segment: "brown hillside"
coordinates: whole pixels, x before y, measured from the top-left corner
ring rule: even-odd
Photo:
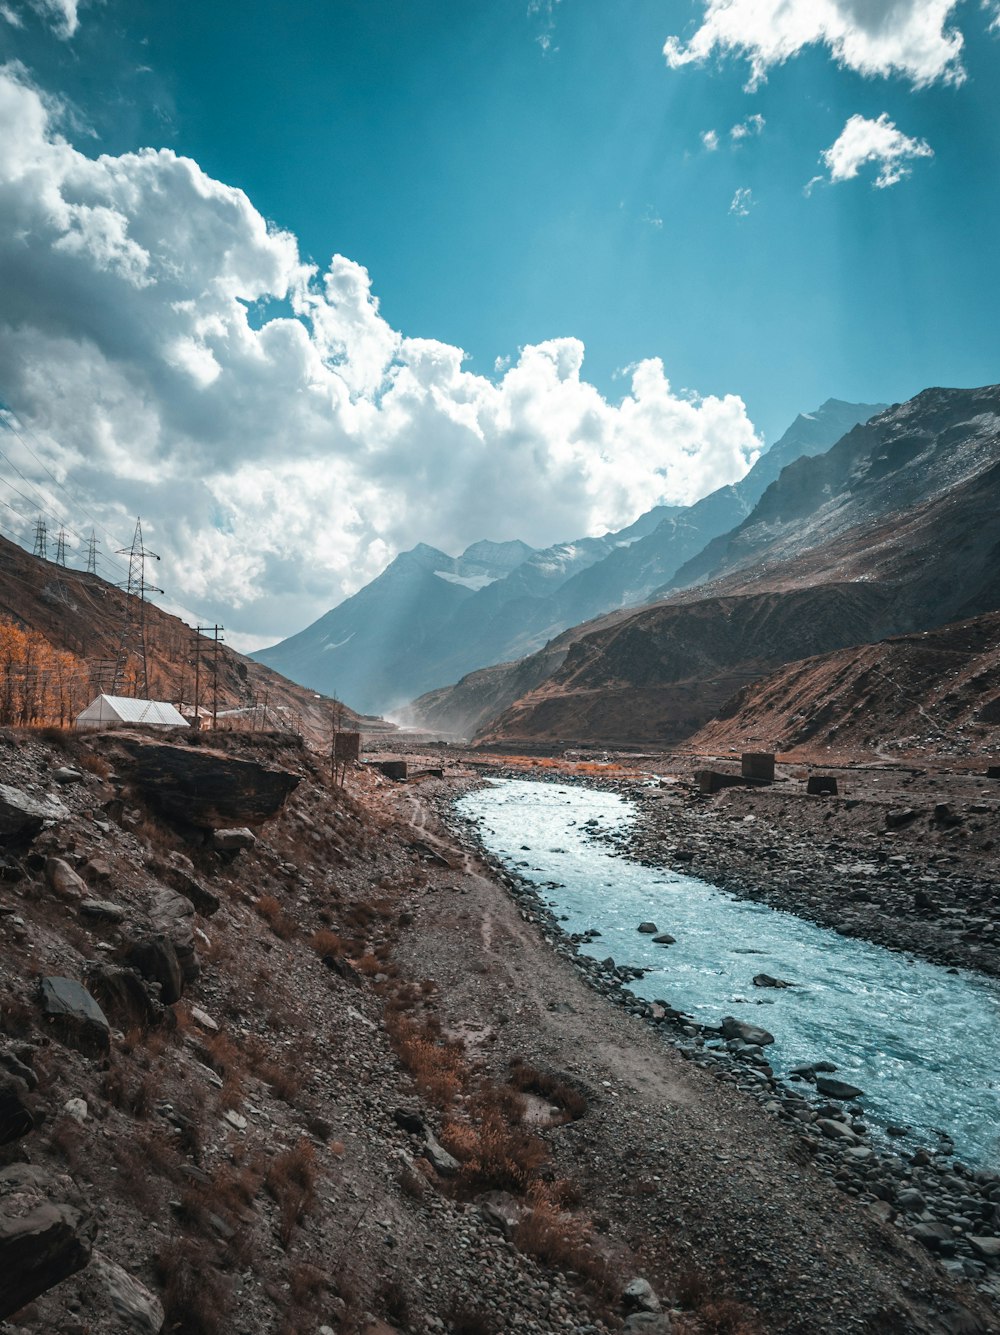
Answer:
[[[709,751],[725,749],[824,750],[848,753],[911,750],[971,754],[1000,747],[1000,614],[993,614],[932,630],[791,663],[743,690],[691,739],[692,748]]]
[[[528,740],[552,742],[584,739],[601,745],[675,743],[695,732],[740,688],[786,660],[888,635],[900,629],[892,592],[876,585],[827,585],[793,592],[710,599],[687,604],[661,604],[593,633],[571,646],[562,667],[493,722],[478,740],[488,743]]]
[[[127,594],[99,576],[62,567],[31,555],[10,541],[0,538],[0,616],[42,635],[55,649],[67,651],[83,662],[83,668],[69,690],[71,713],[77,713],[100,689],[111,688],[105,665],[117,656]],[[224,645],[219,650],[219,710],[252,709],[256,701],[261,720],[266,698],[268,726],[300,727],[317,741],[329,735],[331,703]],[[185,623],[148,601],[145,610],[151,696],[192,706],[195,686],[195,633]],[[203,707],[212,703],[211,640],[202,637],[200,698]],[[359,724],[359,716],[347,709],[345,725]],[[383,729],[389,726],[372,720],[365,725]],[[119,694],[133,694],[128,687]]]

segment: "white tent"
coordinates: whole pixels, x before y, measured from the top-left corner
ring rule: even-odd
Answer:
[[[171,703],[101,694],[77,716],[76,725],[77,729],[97,729],[130,724],[143,724],[164,727],[188,727],[188,722]]]

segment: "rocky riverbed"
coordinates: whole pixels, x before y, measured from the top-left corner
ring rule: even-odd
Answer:
[[[686,1059],[748,1095],[785,1126],[814,1164],[844,1191],[937,1256],[945,1270],[974,1280],[994,1301],[998,1295],[997,1266],[1000,1261],[1000,1175],[988,1168],[970,1168],[957,1159],[950,1138],[942,1132],[930,1146],[894,1145],[871,1135],[860,1090],[832,1076],[837,1067],[822,1060],[793,1069],[790,1079],[778,1079],[767,1058],[773,1037],[764,1029],[731,1017],[720,1024],[698,1024],[663,998],[651,1001],[636,995],[630,986],[645,970],[581,954],[580,946],[592,946],[599,932],[568,936],[536,884],[520,878],[509,867],[495,863],[496,874],[503,877],[528,919],[537,923],[558,952],[571,961],[593,988],[651,1026]],[[889,1124],[889,1137],[905,1135],[904,1127]],[[781,980],[760,978],[759,986],[780,986]],[[656,932],[655,923],[640,923],[637,931]]]
[[[674,765],[653,788],[633,781],[613,783],[636,803],[640,817],[621,849],[630,856],[660,866],[687,871],[739,895],[782,908],[846,935],[861,938],[935,962],[1000,976],[1000,795],[997,782],[969,772],[928,767],[861,767],[833,772],[839,790],[836,796],[807,796],[804,774],[792,767],[780,767],[773,787],[727,789],[710,797],[699,794],[689,766]]]

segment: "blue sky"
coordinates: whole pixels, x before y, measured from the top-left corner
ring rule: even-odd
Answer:
[[[556,339],[579,339],[586,349],[581,375],[613,406],[630,390],[629,366],[658,357],[673,391],[742,399],[752,426],[772,441],[797,413],[833,396],[867,401],[904,399],[929,384],[969,385],[996,381],[1000,341],[996,320],[1000,40],[979,0],[903,0],[894,11],[925,13],[924,31],[888,35],[896,69],[878,73],[876,45],[896,21],[887,0],[870,0],[883,27],[863,34],[861,58],[822,42],[797,49],[750,92],[747,54],[714,47],[705,61],[668,66],[663,43],[695,41],[722,0],[590,0],[392,3],[380,0],[237,4],[106,0],[80,6],[72,35],[73,0],[4,0],[0,13],[0,59],[19,62],[21,83],[63,104],[47,134],[63,133],[84,157],[128,155],[148,144],[192,159],[211,180],[242,189],[259,215],[296,237],[299,256],[324,270],[336,253],[367,269],[382,321],[400,336],[465,349],[467,370],[496,381],[524,348]],[[378,498],[378,521],[356,500],[373,475],[352,477],[356,546],[332,552],[306,595],[286,598],[306,550],[275,550],[252,578],[272,586],[292,619],[330,602],[412,539],[453,546],[474,536],[457,520],[424,527],[424,514],[384,521],[403,501]],[[877,189],[878,161],[835,183],[821,158],[854,118],[869,137],[880,120],[903,146],[901,179]],[[640,501],[637,484],[614,512],[581,502],[576,529],[571,506],[522,534],[537,545],[629,518]],[[0,380],[0,393],[54,450],[61,425],[19,386],[23,336]],[[288,296],[274,283],[250,312],[255,328],[290,313]],[[960,58],[935,65],[923,36],[964,38]],[[489,536],[511,538],[524,505],[513,494]],[[213,578],[185,574],[188,604],[212,595]],[[752,27],[773,1],[732,0]],[[99,341],[105,370],[120,355],[86,325],[67,333]],[[751,452],[739,425],[731,443],[744,469]],[[173,520],[167,501],[151,522],[170,537]],[[705,488],[728,478],[713,462],[701,480]],[[401,456],[388,454],[374,471],[384,481]],[[676,495],[700,489],[688,470]],[[239,532],[237,519],[214,519],[218,529]],[[823,0],[829,9],[851,11],[849,0]],[[208,421],[204,394],[194,416]]]
[[[529,13],[526,0],[321,3],[108,3],[84,10],[73,44],[56,44],[43,32],[6,33],[41,80],[72,97],[110,152],[163,143],[193,157],[209,174],[244,189],[263,214],[295,232],[305,252],[322,262],[338,250],[368,267],[385,316],[398,329],[460,345],[483,374],[523,344],[568,334],[584,340],[588,378],[613,395],[615,371],[645,356],[662,356],[673,382],[706,393],[738,392],[769,439],[798,411],[831,395],[868,401],[902,399],[930,383],[973,384],[996,379],[1000,340],[995,307],[1000,261],[997,245],[1000,45],[974,3],[959,9],[968,79],[962,86],[913,89],[906,78],[869,78],[837,67],[826,50],[806,50],[748,95],[746,61],[730,58],[670,71],[661,52],[667,35],[689,33],[700,7],[652,0],[570,0]],[[872,190],[873,171],[805,197],[802,190],[849,116],[887,114],[907,135],[926,140],[935,153],[893,189]],[[713,128],[722,136],[754,112],[767,120],[762,135],[708,154],[698,136]],[[744,187],[754,194],[749,217],[729,215],[733,195]]]

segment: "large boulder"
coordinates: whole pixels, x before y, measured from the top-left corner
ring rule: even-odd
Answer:
[[[29,842],[40,832],[47,822],[59,822],[69,818],[70,812],[62,802],[54,798],[33,796],[16,787],[0,784],[0,844],[16,845]]]
[[[123,737],[118,740],[130,758],[120,768],[160,813],[182,824],[209,830],[239,826],[258,826],[275,815],[301,778],[286,771],[269,769],[255,761],[239,759],[202,747],[180,746],[154,742],[135,737]]]
[[[723,1037],[728,1040],[741,1040],[748,1044],[762,1046],[774,1043],[774,1036],[761,1027],[730,1016],[723,1018],[721,1025]]]
[[[40,986],[43,1014],[58,1038],[68,1045],[90,1054],[103,1054],[110,1047],[110,1027],[107,1019],[100,1007],[85,987],[77,981],[64,977],[51,976],[42,978]]]
[[[65,1177],[57,1178],[38,1166],[16,1163],[0,1170],[0,1321],[7,1318],[69,1276],[86,1266],[90,1260],[95,1231],[93,1215],[70,1180]]]
[[[154,928],[167,937],[172,944],[177,956],[185,982],[190,983],[198,979],[201,971],[194,943],[194,904],[185,896],[170,888],[159,888],[154,894],[150,915]]]
[[[177,1023],[174,1014],[163,1004],[166,1000],[161,984],[159,1000],[153,995],[154,991],[136,970],[107,963],[100,963],[91,968],[87,976],[88,989],[106,1013],[123,1032],[136,1028],[146,1030],[165,1022],[169,1025]],[[176,977],[180,978],[179,965]]]
[[[158,932],[133,942],[127,948],[125,960],[143,979],[159,985],[161,1000],[168,1005],[172,1005],[181,999],[185,979],[176,948],[168,935],[163,932]]]

